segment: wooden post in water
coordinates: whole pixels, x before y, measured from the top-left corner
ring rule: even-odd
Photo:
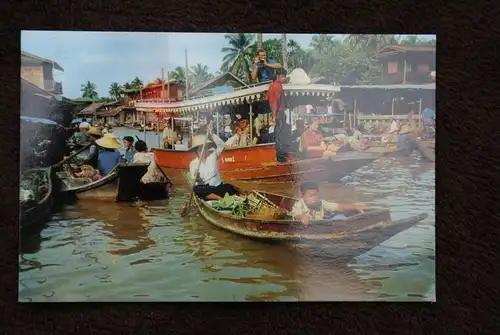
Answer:
[[[395,112],[395,99],[393,96],[392,101],[392,116],[396,115],[394,114]]]

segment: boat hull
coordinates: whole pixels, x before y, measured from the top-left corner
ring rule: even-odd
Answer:
[[[434,146],[435,146],[434,142],[421,142],[417,144],[417,149],[420,153],[423,159],[424,159],[431,162],[435,162],[435,151]]]
[[[219,159],[219,168],[221,176],[226,181],[234,180],[270,182],[315,181],[320,182],[324,181],[337,182],[347,175],[379,158],[381,154],[353,152],[340,153],[334,156],[302,160],[295,160],[285,163],[277,163],[274,144],[225,150]],[[154,150],[157,164],[170,179],[176,181],[183,181],[185,172],[189,169],[189,164],[195,157],[194,152],[158,149]]]
[[[30,171],[38,170],[43,172],[48,178],[48,185],[47,183],[48,190],[45,196],[34,206],[28,209],[24,209],[20,208],[20,229],[27,230],[44,223],[49,220],[52,214],[54,203],[54,193],[56,185],[55,181],[55,174],[54,170],[50,167],[47,168],[33,169]],[[30,173],[28,171],[24,173]]]
[[[389,210],[372,210],[350,216],[346,219],[313,221],[308,226],[294,220],[274,220],[236,217],[230,214],[215,210],[209,203],[194,196],[194,203],[200,215],[208,222],[217,227],[242,236],[261,240],[291,242],[314,240],[331,240],[335,241],[334,247],[338,249],[338,255],[350,253],[353,257],[378,245],[396,234],[409,228],[426,218],[428,214],[422,214],[398,221],[392,221]],[[297,199],[266,192],[261,192],[271,201],[281,207],[289,210]]]
[[[110,174],[94,182],[87,183],[68,177],[61,177],[62,186],[61,193],[74,195],[81,200],[87,199],[88,200],[127,201],[133,201],[137,199],[151,200],[164,199],[168,197],[168,181],[143,185],[140,181],[142,177],[147,172],[148,164],[121,164]]]

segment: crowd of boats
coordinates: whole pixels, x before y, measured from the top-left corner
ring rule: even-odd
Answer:
[[[251,184],[284,183],[298,190],[299,185],[316,192],[316,182],[340,182],[342,178],[382,157],[405,157],[417,150],[424,160],[435,161],[433,127],[428,127],[421,119],[416,125],[411,114],[405,123],[395,119],[388,125],[367,124],[350,127],[343,125],[329,111],[325,114],[317,112],[306,106],[306,113],[297,113],[293,119],[288,109],[287,121],[279,125],[269,113],[260,113],[254,119],[251,107],[249,113],[234,110],[226,115],[214,115],[209,112],[183,117],[173,114],[164,119],[159,135],[159,148],[149,148],[145,141],[129,136],[117,139],[111,126],[81,121],[74,128],[45,132],[33,147],[34,157],[49,155],[55,150],[64,150],[64,158],[57,162],[42,158],[25,162],[20,185],[20,228],[25,230],[42,225],[49,219],[56,203],[93,199],[127,202],[169,199],[172,188],[189,186],[190,196],[183,214],[191,215],[191,205],[209,223],[239,235],[266,240],[334,240],[340,254],[356,255],[423,220],[426,213],[393,222],[389,210],[342,205],[335,205],[337,209],[328,215],[313,216],[309,221],[294,211],[304,193],[292,197],[265,191],[255,191]],[[193,191],[200,182],[192,168],[194,162],[217,151],[216,164],[217,174],[224,183],[247,182],[233,188],[234,192],[225,196],[221,194],[209,199]],[[279,159],[278,144],[284,123],[292,130],[287,133],[287,153],[285,159]],[[28,123],[37,123],[41,127],[54,127],[42,120],[24,119]],[[216,150],[214,136],[222,141],[223,147]],[[212,144],[210,154],[202,153],[207,143]],[[58,148],[48,145],[50,141],[59,142]]]

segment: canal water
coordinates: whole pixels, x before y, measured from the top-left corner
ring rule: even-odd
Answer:
[[[410,157],[397,159],[384,157],[345,178],[341,184],[322,184],[322,192],[325,198],[339,202],[353,202],[391,210],[393,219],[399,219],[424,212],[429,214],[428,218],[417,225],[397,235],[346,264],[337,262],[326,252],[322,254],[315,245],[305,244],[294,247],[281,244],[266,244],[235,235],[215,228],[199,217],[181,218],[178,211],[187,203],[188,188],[176,187],[171,200],[126,204],[98,201],[81,201],[57,211],[43,230],[23,237],[21,243],[19,285],[19,302],[135,301],[370,301],[374,300],[397,301],[435,301],[435,179],[434,164],[421,161],[417,152]],[[274,192],[293,193],[291,189],[278,184],[271,187]],[[138,132],[125,129],[115,129],[116,136],[134,135]],[[148,133],[147,142],[154,148],[158,141],[154,133]]]

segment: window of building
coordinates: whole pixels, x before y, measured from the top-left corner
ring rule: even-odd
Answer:
[[[396,61],[390,61],[392,62],[388,62],[388,73],[390,74],[397,73],[398,71],[398,62]]]
[[[431,72],[430,71],[430,69],[428,64],[419,64],[418,67],[418,72],[425,73]]]

